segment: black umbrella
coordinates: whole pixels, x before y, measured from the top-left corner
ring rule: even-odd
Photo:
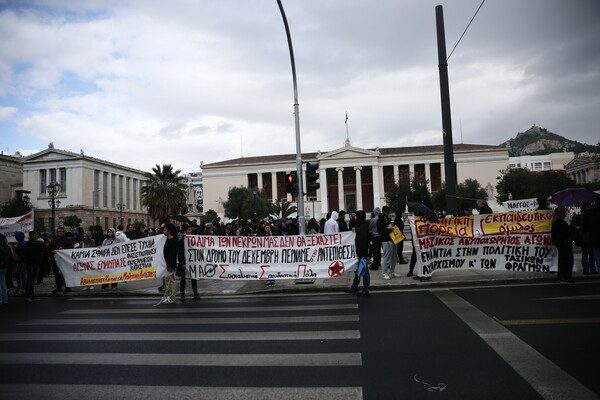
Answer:
[[[559,206],[572,207],[595,202],[597,200],[598,194],[591,190],[584,188],[569,188],[563,190],[556,193],[551,196],[550,202]]]
[[[179,222],[189,223],[193,222],[190,219],[184,216],[180,215],[173,215],[168,218],[175,220]]]
[[[407,206],[413,209],[418,211],[423,215],[431,219],[436,219],[438,218],[434,211],[433,212],[430,208],[423,204],[409,201],[408,203],[407,201]]]

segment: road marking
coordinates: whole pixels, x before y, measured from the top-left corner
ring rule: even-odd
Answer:
[[[446,290],[432,292],[436,296],[474,331],[545,399],[598,399],[598,395],[590,390],[512,333],[506,328],[453,292]]]
[[[335,331],[299,331],[277,332],[110,332],[106,333],[88,332],[35,333],[8,333],[0,334],[0,341],[114,341],[118,340],[125,341],[193,341],[197,342],[206,341],[248,341],[271,340],[329,340],[360,339],[360,332],[356,330],[339,330]]]
[[[215,313],[238,312],[264,312],[287,311],[303,311],[326,310],[358,309],[358,304],[331,304],[327,305],[313,305],[291,306],[272,306],[250,307],[209,307],[179,308],[172,305],[164,305],[164,308],[147,308],[125,309],[108,309],[104,308],[96,309],[73,309],[64,311],[59,314],[143,314],[166,313],[170,314],[177,313]]]
[[[280,354],[169,354],[165,353],[155,354],[129,353],[2,353],[0,364],[5,365],[54,365],[58,364],[71,365],[118,365],[169,366],[216,366],[233,367],[266,366],[273,367],[358,366],[362,366],[361,353],[302,353]]]
[[[36,384],[31,385],[19,384],[8,384],[0,385],[0,393],[12,400],[47,399],[79,400],[85,398],[93,398],[97,400],[112,400],[120,398],[134,399],[159,400],[171,398],[177,399],[222,400],[238,399],[251,400],[316,400],[320,399],[337,400],[361,400],[363,396],[361,387],[209,387],[179,386],[150,386],[128,385],[95,385],[83,384],[75,385],[53,384]]]
[[[200,317],[196,318],[134,318],[112,319],[105,318],[99,319],[84,318],[72,319],[41,319],[28,321],[17,324],[20,325],[136,325],[190,325],[235,324],[274,324],[303,323],[344,322],[355,322],[359,321],[358,315],[323,315],[319,316],[278,317],[250,317],[228,318],[204,318]]]
[[[579,296],[570,296],[560,297],[542,298],[536,300],[600,300],[600,295],[583,295]]]
[[[495,319],[504,326],[525,325],[535,325],[558,324],[575,324],[584,323],[591,324],[600,323],[600,318],[551,318],[547,319],[532,319],[510,320],[501,320]]]

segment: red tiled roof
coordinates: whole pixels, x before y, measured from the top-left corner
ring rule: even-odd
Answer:
[[[203,168],[206,168],[236,165],[264,164],[280,162],[293,162],[296,158],[296,154],[282,154],[280,155],[272,155],[245,157],[221,161],[203,165]],[[443,153],[443,145],[431,145],[427,146],[398,147],[386,148],[381,148],[377,149],[381,155],[387,156],[396,155],[420,154],[435,153]],[[491,150],[507,150],[504,146],[489,145],[467,144],[453,144],[454,152],[480,151]],[[305,161],[316,161],[318,153],[313,152],[311,153],[302,153],[302,159]],[[367,150],[375,151],[375,148]],[[323,154],[328,152],[320,152]]]

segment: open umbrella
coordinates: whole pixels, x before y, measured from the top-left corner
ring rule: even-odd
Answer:
[[[168,217],[179,222],[189,223],[193,222],[190,219],[184,216],[180,215],[172,215]]]
[[[438,218],[434,211],[433,212],[430,208],[423,204],[409,201],[408,203],[407,201],[407,206],[422,213],[422,215],[423,215],[431,219],[436,219]]]
[[[598,194],[591,190],[584,188],[568,188],[555,193],[551,197],[550,202],[556,205],[568,207],[579,206],[586,204],[595,202],[598,198]]]

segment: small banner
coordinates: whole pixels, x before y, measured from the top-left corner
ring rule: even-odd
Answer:
[[[551,237],[551,224],[552,210],[516,212],[477,215],[431,220],[426,217],[409,217],[418,264],[418,277],[430,277],[436,270],[449,269],[471,269],[512,271],[545,272],[556,271],[557,266],[554,260],[554,248]]]
[[[334,234],[327,234],[259,237],[249,236],[186,236],[184,240],[186,265],[192,279],[257,280],[294,279],[309,278],[334,278],[342,275],[346,272],[356,270],[358,263],[355,247],[355,232],[343,232]]]
[[[0,218],[0,233],[5,235],[9,243],[17,241],[14,236],[16,231],[20,231],[25,234],[25,238],[27,241],[29,232],[34,229],[34,217],[33,210],[28,213],[24,215],[16,217],[6,218]]]
[[[167,275],[163,249],[167,238],[163,234],[150,237],[128,241],[104,247],[58,250],[55,256],[55,260],[63,276],[68,287],[114,283],[154,278]]]

